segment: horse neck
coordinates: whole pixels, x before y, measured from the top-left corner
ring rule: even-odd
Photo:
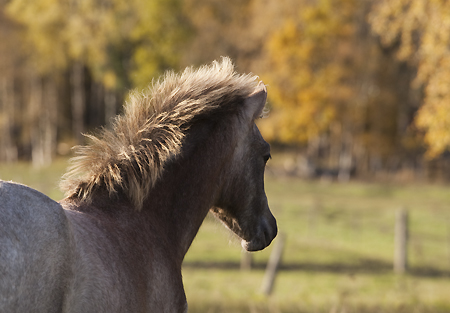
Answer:
[[[182,157],[177,161],[168,166],[160,180],[150,192],[142,210],[147,212],[153,221],[158,221],[158,225],[162,225],[159,230],[167,239],[172,248],[176,249],[178,258],[182,261],[209,210],[213,205],[218,196],[226,162],[231,156],[232,139],[229,135],[217,132],[217,128],[206,138],[192,147],[187,146],[184,150],[186,155]],[[203,137],[198,132],[193,137]],[[206,135],[211,128],[203,130]],[[214,133],[220,136],[219,139]]]

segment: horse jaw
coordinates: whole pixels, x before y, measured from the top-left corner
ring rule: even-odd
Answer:
[[[268,207],[263,215],[259,219],[256,227],[253,228],[253,232],[244,231],[246,227],[235,218],[231,217],[222,209],[214,206],[211,211],[223,224],[241,239],[241,246],[248,251],[257,251],[262,250],[268,246],[276,236],[278,231],[276,219],[274,217]]]

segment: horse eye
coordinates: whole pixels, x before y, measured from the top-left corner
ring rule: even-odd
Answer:
[[[266,164],[268,160],[272,158],[271,157],[270,153],[266,155],[264,155],[264,161]]]

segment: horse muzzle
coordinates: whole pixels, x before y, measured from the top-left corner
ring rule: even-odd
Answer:
[[[277,226],[276,220],[269,210],[269,214],[265,216],[262,216],[259,224],[257,233],[248,241],[243,239],[241,242],[243,248],[248,251],[258,251],[263,249],[270,245],[270,244],[276,236],[278,231]]]

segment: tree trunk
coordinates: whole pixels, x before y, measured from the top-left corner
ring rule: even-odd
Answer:
[[[43,123],[42,119],[45,117],[45,112],[42,111],[43,103],[43,89],[42,78],[39,76],[32,75],[30,79],[29,109],[28,111],[30,124],[30,129],[31,153],[32,163],[34,167],[38,167],[43,166],[46,162],[43,148],[42,135],[42,128],[41,126]]]
[[[56,150],[57,140],[57,92],[55,82],[52,78],[44,79],[38,75],[31,78],[30,94],[29,109],[30,131],[32,164],[36,167],[40,167],[51,163]]]
[[[339,165],[338,180],[341,182],[346,182],[350,180],[351,170],[352,170],[353,156],[352,152],[353,144],[353,137],[350,132],[343,132],[342,145],[341,152],[339,158]]]
[[[2,117],[0,121],[0,160],[7,162],[13,162],[17,161],[18,157],[18,150],[15,141],[13,129],[15,126],[15,109],[14,86],[14,81],[13,77],[3,77],[1,83],[0,115]]]
[[[79,62],[75,62],[72,67],[71,76],[72,98],[71,96],[72,118],[72,124],[74,136],[77,144],[82,144],[83,140],[84,124],[84,119],[86,102],[85,99],[84,68],[83,64]]]
[[[107,125],[111,124],[112,120],[115,116],[117,113],[117,108],[116,110],[117,104],[117,100],[116,93],[113,91],[115,90],[107,89],[105,91],[105,124]]]
[[[105,98],[104,93],[104,89],[102,84],[93,80],[91,80],[90,102],[88,112],[88,125],[91,127],[97,127],[106,124],[104,120],[105,116],[104,112],[105,112],[104,100]]]
[[[56,150],[57,146],[57,133],[58,125],[57,121],[58,115],[58,100],[57,89],[55,81],[52,77],[46,81],[45,88],[45,106],[42,108],[45,113],[44,119],[41,121],[45,124],[42,125],[44,133],[43,143],[44,145],[44,155],[45,163],[50,163],[52,160]]]

